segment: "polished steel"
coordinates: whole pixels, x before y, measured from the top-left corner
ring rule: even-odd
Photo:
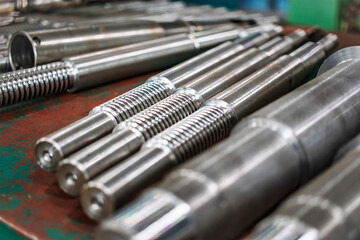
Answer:
[[[189,22],[179,21],[164,23],[158,23],[153,21],[137,20],[117,23],[98,24],[90,27],[89,26],[71,27],[56,29],[29,31],[21,31],[14,33],[10,39],[9,46],[9,51],[10,63],[13,70],[24,68],[30,68],[42,64],[59,60],[65,57],[74,56],[79,54],[101,50],[149,40],[176,34],[185,33],[191,33],[206,30],[212,27],[221,26],[225,22],[213,22],[209,23],[203,22]]]
[[[138,153],[100,175],[86,184],[81,194],[81,203],[88,216],[97,220],[110,216],[116,209],[150,183],[160,178],[173,167],[211,146],[227,136],[236,122],[242,118],[300,85],[306,74],[313,70],[314,65],[325,58],[325,48],[322,41],[318,44],[310,42],[288,55],[282,56],[253,74],[243,79],[207,101],[203,107],[189,117],[148,141]],[[150,139],[147,135],[152,128],[143,125],[138,131],[142,133],[145,140]],[[94,199],[102,199],[103,208],[96,206]],[[335,35],[326,36],[332,39],[332,46],[336,45],[337,39]],[[139,121],[135,121],[129,126],[136,126]],[[279,44],[268,52],[278,49]],[[124,132],[128,132],[132,128],[128,128]],[[309,50],[304,54],[303,49]],[[310,60],[313,64],[306,64]],[[228,75],[235,75],[230,71]]]
[[[306,239],[311,240],[355,240],[360,239],[360,173],[360,136],[358,136],[340,149],[341,158],[335,159],[339,162],[333,166],[314,180],[291,196],[271,215],[259,223],[255,231],[249,238],[256,240],[275,240],[279,239],[288,240]]]
[[[245,77],[283,53],[287,52],[294,46],[306,39],[306,33],[301,30],[291,34],[298,37],[287,37],[267,51],[260,51],[256,48],[251,48],[258,43],[258,39],[252,40],[240,45],[250,48],[243,53],[239,52],[236,56],[227,62],[200,76],[181,86],[174,94],[130,118],[120,123],[114,130],[112,134],[108,135],[79,151],[69,156],[60,163],[57,172],[58,181],[63,190],[72,195],[78,194],[83,184],[115,164],[118,163],[139,149],[144,142],[199,109],[202,104],[212,96],[221,91],[229,87],[241,79]],[[78,182],[69,185],[68,178],[72,179],[76,178]]]
[[[360,162],[360,134],[342,147],[335,156],[328,160],[337,163],[328,170],[286,199],[274,213],[260,222],[249,239],[260,240],[280,239],[287,240],[303,239],[316,240],[334,240],[338,239],[353,240],[360,238],[360,222],[359,215],[360,209],[359,200],[360,178],[359,180]],[[342,49],[331,55],[322,65],[318,73],[320,75],[332,68],[340,64],[346,67],[346,62],[351,62],[360,57],[360,47],[356,46]]]
[[[54,9],[61,8],[73,7],[81,4],[85,1],[81,0],[14,0],[14,3],[16,10],[28,12],[26,11],[49,11]]]
[[[39,91],[29,89],[30,94],[21,94],[21,90],[26,91],[23,82],[29,82],[38,86],[42,89],[48,90],[48,95],[65,91],[72,92],[127,77],[171,66],[196,54],[201,49],[205,49],[225,41],[238,37],[241,30],[230,28],[218,28],[212,30],[200,32],[192,34],[180,34],[171,36],[104,50],[84,54],[64,59],[57,64],[63,64],[64,66],[61,70],[66,77],[71,79],[70,84],[66,89],[56,87],[63,84],[62,79],[58,77],[57,73],[50,70],[44,75],[37,72],[35,67],[28,71],[33,73],[20,78],[6,79],[9,88],[1,92],[2,105],[6,105],[36,97],[43,96]],[[21,98],[12,99],[11,95],[20,94]],[[5,76],[0,74],[0,81],[4,82]],[[49,90],[46,85],[48,81],[51,85]]]
[[[159,184],[145,191],[143,195],[103,224],[98,232],[102,239],[112,239],[116,237],[123,239],[232,239],[242,233],[263,216],[292,191],[317,174],[331,163],[331,159],[340,146],[360,132],[360,77],[360,59],[339,65],[299,88],[254,113],[238,124],[229,138],[198,157],[174,170]]]
[[[244,50],[245,46],[241,45],[241,39],[240,42],[226,42],[219,46],[175,66],[152,77],[144,84],[105,103],[93,109],[88,116],[50,135],[40,139],[35,146],[35,156],[39,165],[44,169],[50,171],[55,171],[59,161],[85,146],[106,135],[120,122],[130,117],[167,97],[173,93],[175,89],[215,67],[216,65],[221,64],[235,56],[239,52]],[[258,38],[260,43],[281,32],[282,28],[271,26],[264,26],[259,28],[252,28],[242,32],[243,37],[247,36],[248,32],[269,30],[268,32],[248,37],[251,39]]]

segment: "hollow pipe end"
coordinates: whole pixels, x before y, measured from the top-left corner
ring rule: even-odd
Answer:
[[[109,193],[108,188],[101,183],[94,181],[90,181],[82,187],[80,197],[81,205],[85,213],[89,218],[93,220],[98,221],[105,219],[109,217],[114,213],[115,209],[115,204],[114,200]]]
[[[12,70],[17,70],[25,68],[31,68],[37,66],[37,57],[36,44],[40,44],[36,38],[33,39],[29,34],[23,31],[15,32],[11,37],[9,41],[9,59],[10,65]]]
[[[360,59],[360,46],[352,46],[350,47],[344,48],[335,52],[326,59],[321,66],[317,74],[317,76],[318,76],[336,66],[342,63],[353,60]]]
[[[46,171],[53,172],[55,172],[57,168],[59,162],[62,160],[63,156],[60,146],[55,142],[51,139],[45,137],[40,139],[36,142],[35,149],[35,158],[37,162],[38,167],[39,166]]]
[[[63,159],[65,160],[61,161],[58,165],[56,174],[57,180],[62,190],[66,193],[72,196],[78,196],[80,193],[82,187],[86,182],[88,180],[83,170],[82,165],[82,164],[76,162],[72,162],[68,159]]]

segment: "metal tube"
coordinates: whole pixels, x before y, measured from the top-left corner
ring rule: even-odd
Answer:
[[[12,35],[9,44],[9,51],[10,63],[13,70],[35,67],[39,64],[49,63],[66,57],[78,55],[84,53],[106,49],[149,40],[175,34],[195,32],[201,30],[206,30],[212,27],[216,27],[220,24],[224,24],[224,22],[216,23],[194,23],[181,21],[177,21],[169,23],[159,23],[152,21],[138,20],[117,23],[99,24],[91,27],[87,26],[62,28],[58,29],[27,31],[21,31]]]
[[[0,101],[3,106],[34,97],[43,96],[37,91],[30,89],[31,94],[25,94],[15,99],[10,96],[17,93],[13,91],[18,86],[23,87],[23,82],[30,82],[48,90],[45,95],[53,94],[65,91],[71,92],[116,80],[122,77],[128,77],[133,75],[147,72],[170,66],[191,56],[196,54],[200,49],[205,49],[225,41],[236,38],[242,31],[236,29],[222,28],[191,34],[182,34],[166,37],[109,49],[85,54],[64,59],[57,64],[62,65],[60,76],[57,72],[48,71],[45,78],[34,70],[32,75],[28,75],[13,79],[8,80],[11,88],[2,92]],[[67,81],[67,88],[61,87]],[[48,82],[50,86],[45,86]],[[4,76],[0,74],[0,78]],[[143,67],[138,68],[139,65]]]
[[[330,164],[331,157],[340,146],[360,131],[360,95],[360,67],[360,60],[355,60],[337,66],[301,87],[261,109],[242,121],[234,130],[231,137],[172,172],[158,185],[148,190],[139,198],[101,226],[99,233],[102,239],[110,239],[115,236],[125,239],[153,239],[165,237],[171,239],[230,239],[238,235],[260,218],[288,194]]]
[[[43,169],[50,171],[55,171],[59,161],[85,146],[106,135],[120,122],[147,108],[172,94],[178,87],[208,71],[218,64],[221,64],[230,59],[245,48],[241,43],[227,42],[219,46],[184,62],[151,78],[144,84],[101,105],[93,109],[88,116],[50,135],[38,140],[35,147],[35,156],[38,163]],[[273,29],[268,33],[264,33],[257,37],[263,41],[279,33],[280,27],[262,26],[265,28],[252,28],[242,32],[245,35],[253,30],[257,29],[257,31]]]
[[[114,130],[112,134],[108,135],[61,161],[58,167],[57,174],[59,184],[64,191],[72,195],[77,195],[84,183],[98,175],[110,167],[120,162],[139,149],[144,142],[199,109],[203,103],[218,92],[227,88],[258,69],[278,56],[288,51],[294,46],[306,39],[306,33],[302,30],[295,32],[281,42],[275,45],[268,51],[261,51],[255,48],[251,48],[242,53],[225,63],[183,85],[174,94],[119,124]],[[244,45],[250,47],[257,42],[250,42]],[[68,181],[68,179],[77,179],[77,181]],[[278,49],[278,51],[271,51],[274,49]],[[293,35],[297,35],[296,39]]]
[[[360,136],[358,136],[341,149],[341,157],[340,161],[307,185],[298,191],[282,203],[280,207],[270,216],[261,221],[256,228],[255,232],[250,236],[251,239],[258,240],[282,239],[287,240],[307,239],[322,240],[335,240],[339,239],[348,240],[360,239],[360,207],[359,203],[360,175]]]
[[[313,47],[311,52],[305,60],[304,53],[298,54],[298,50],[288,55],[284,55],[263,68],[227,89],[206,103],[201,109],[182,121],[158,135],[145,144],[141,151],[130,158],[100,175],[86,184],[81,194],[82,205],[86,213],[92,218],[98,220],[109,216],[128,199],[152,182],[158,179],[173,167],[209,147],[227,136],[235,122],[250,113],[293,89],[301,83],[304,75],[313,69],[313,65],[305,65],[306,61],[315,59],[314,62],[320,62],[325,56],[324,46],[320,44],[309,43]],[[95,203],[94,199],[102,199],[103,208],[97,206],[94,211]],[[145,133],[149,133],[147,126],[143,126]],[[299,49],[309,47],[305,45]],[[148,139],[146,135],[142,138]]]

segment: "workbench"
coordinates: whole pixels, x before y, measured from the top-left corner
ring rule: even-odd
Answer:
[[[39,98],[0,109],[0,239],[63,239],[93,239],[97,224],[87,218],[81,209],[79,199],[68,196],[58,187],[54,173],[45,172],[36,165],[34,158],[34,145],[37,140],[87,115],[92,108],[125,92],[141,84],[154,73],[123,80],[110,84],[71,94],[62,94]],[[355,45],[360,45],[360,35],[345,34],[339,33],[339,48]],[[284,32],[288,33],[297,28],[294,27],[286,27]]]

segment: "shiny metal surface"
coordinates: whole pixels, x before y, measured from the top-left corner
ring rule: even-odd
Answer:
[[[143,195],[112,218],[102,224],[98,234],[104,238],[114,236],[125,239],[150,239],[154,238],[177,239],[229,239],[239,235],[272,208],[287,195],[331,163],[331,158],[339,147],[360,131],[360,97],[359,60],[354,60],[337,66],[301,87],[256,112],[243,121],[234,129],[230,138],[172,172],[158,185],[146,191]]]
[[[35,67],[36,65],[55,61],[65,57],[77,55],[88,52],[100,50],[158,38],[165,36],[164,29],[158,23],[150,21],[133,21],[124,23],[116,23],[97,26],[77,27],[71,27],[58,29],[31,31],[23,31],[13,34],[10,40],[10,48],[9,52],[11,65],[13,70],[21,68],[28,68]]]
[[[206,30],[212,27],[220,26],[218,22],[206,23],[187,23],[183,21],[177,21],[169,23],[158,23],[153,21],[137,20],[117,23],[98,24],[93,26],[76,26],[57,29],[30,31],[21,31],[12,35],[9,45],[9,51],[10,63],[13,70],[33,67],[37,65],[59,60],[65,57],[73,56],[85,53],[136,43],[171,35],[183,33],[189,33]]]
[[[50,86],[49,94],[54,94],[66,90],[70,92],[116,80],[122,77],[126,77],[170,66],[195,54],[200,50],[237,37],[241,31],[236,29],[222,28],[191,34],[181,34],[152,40],[85,54],[63,59],[60,64],[67,65],[62,70],[65,74],[70,76],[73,80],[66,89],[58,88],[56,84]],[[54,76],[58,76],[56,72],[49,71],[44,75],[35,70],[39,68],[34,68],[28,71],[32,73],[19,78],[7,79],[7,84],[9,87],[4,89],[1,93],[0,97],[5,99],[2,105],[16,103],[19,99],[12,99],[10,95],[22,95],[21,99],[25,100],[39,96],[39,92],[32,89],[26,89],[24,83],[37,85],[41,88],[46,88],[46,82],[62,84],[61,80],[57,81]],[[0,75],[0,81],[5,80],[5,75]],[[22,94],[22,90],[27,91],[26,94]],[[14,75],[19,75],[16,71]],[[138,68],[139,64],[143,67]],[[17,86],[21,87],[20,91]]]
[[[82,0],[14,0],[15,7],[17,10],[24,11],[47,11],[58,8],[64,8],[71,7],[79,5],[85,1]]]
[[[81,150],[70,156],[59,164],[57,176],[60,186],[68,193],[73,195],[79,193],[81,187],[84,183],[125,158],[138,149],[145,141],[184,118],[198,109],[205,100],[212,96],[209,92],[215,93],[230,86],[235,82],[253,72],[258,68],[271,60],[274,56],[267,55],[266,52],[260,52],[253,48],[244,53],[238,52],[238,55],[226,63],[217,67],[184,85],[171,96],[140,113],[121,123],[115,128],[113,133]],[[66,176],[70,176],[73,171],[76,176],[79,172],[80,167],[82,172],[77,178],[82,180],[76,185],[67,186]],[[136,139],[138,144],[135,149],[132,139],[128,143],[122,138],[131,134]],[[257,44],[257,41],[248,41],[241,45],[248,48]],[[202,85],[206,85],[206,95],[200,90]],[[303,39],[307,36],[301,32],[298,37]],[[111,154],[102,154],[110,148],[112,149]],[[78,170],[70,171],[71,167]],[[288,51],[285,47],[282,51]],[[214,84],[219,81],[222,84]],[[90,172],[87,169],[95,169]],[[109,142],[115,144],[110,146]],[[291,46],[291,42],[287,43]],[[277,54],[281,54],[280,50]]]
[[[101,105],[93,109],[88,116],[54,133],[39,140],[35,148],[35,156],[40,166],[49,171],[55,171],[58,163],[63,158],[109,133],[115,126],[115,124],[124,120],[147,108],[172,94],[176,88],[196,77],[208,71],[217,65],[223,63],[235,56],[238,52],[244,50],[244,45],[227,42],[206,52],[184,62],[151,78],[144,84]],[[281,28],[267,26],[271,32],[258,35],[250,36],[249,39],[259,39],[259,43],[266,40],[280,32]],[[50,150],[54,153],[50,164],[47,160],[43,163],[43,156],[45,152],[49,152]],[[246,35],[247,31],[242,31],[242,35]],[[95,120],[101,116],[101,121]],[[255,29],[251,27],[250,32]],[[78,144],[71,144],[75,142]],[[260,30],[259,28],[254,28]]]
[[[195,114],[198,121],[191,119],[191,124],[185,123],[186,127],[173,127],[148,142],[144,150],[123,162],[124,157],[118,158],[116,162],[114,158],[108,159],[104,157],[99,162],[100,156],[94,162],[90,158],[85,159],[93,164],[98,163],[97,169],[103,169],[111,160],[118,165],[106,171],[85,185],[81,194],[82,206],[89,217],[98,220],[109,216],[127,200],[140,190],[161,176],[174,165],[183,161],[193,153],[201,150],[216,142],[208,139],[215,139],[219,140],[225,137],[236,120],[232,113],[234,109],[222,108],[208,111],[205,120]],[[269,53],[274,53],[271,49],[267,52],[262,52],[253,48],[219,67],[220,72],[211,71],[187,84],[172,96],[162,101],[145,111],[127,120],[115,128],[113,134],[105,137],[109,139],[121,137],[122,131],[133,131],[133,135],[141,133],[138,140],[144,142],[197,110],[206,101],[212,96],[221,90],[230,91],[239,83],[253,81],[263,81],[272,80],[269,76],[278,75],[278,79],[293,82],[280,73],[281,69],[289,75],[289,69],[286,68],[288,63],[276,61],[272,64],[245,78],[244,77],[257,70],[277,56]],[[293,42],[286,39],[274,46],[273,49],[278,49],[278,45],[284,46],[284,50],[275,52],[279,55],[291,49]],[[97,207],[97,211],[93,211],[91,199],[98,195],[103,197],[103,208]],[[124,141],[118,141],[117,148],[124,152]],[[301,65],[301,61],[293,61],[292,71],[296,65]],[[258,100],[251,95],[252,102],[257,102],[251,106],[256,107]],[[295,32],[302,40],[306,36],[299,32]],[[99,156],[103,152],[103,148],[97,149]],[[179,111],[184,114],[171,115]],[[59,175],[62,163],[59,164],[58,174]],[[92,152],[88,147],[84,152]],[[133,152],[128,150],[128,155]],[[242,89],[248,89],[248,85]],[[287,41],[287,45],[282,44]],[[176,103],[175,98],[180,103]],[[209,125],[209,120],[213,125]],[[95,148],[95,142],[92,147]],[[97,188],[101,185],[101,189]]]
[[[341,157],[337,159],[338,163],[333,166],[314,180],[291,196],[271,215],[259,223],[254,233],[250,238],[258,240],[282,239],[287,240],[305,239],[314,240],[335,240],[339,239],[348,240],[360,239],[360,177],[359,173],[360,169],[360,136],[358,136],[339,150]]]
[[[219,65],[212,70],[185,84],[172,95],[121,123],[114,129],[113,133],[98,141],[71,155],[59,164],[57,172],[58,181],[63,190],[72,195],[77,195],[80,191],[81,187],[84,183],[125,158],[138,149],[146,140],[189,115],[198,109],[204,101],[208,99],[209,94],[202,96],[201,85],[212,86],[213,92],[226,88],[245,76],[253,72],[258,68],[271,60],[274,56],[267,55],[266,52],[259,52],[256,48],[252,48],[241,54],[245,50],[259,43],[259,38],[251,38],[243,40],[242,44],[237,43],[237,48],[231,48],[237,53],[232,53],[235,57],[222,65]],[[76,179],[81,179],[76,184],[68,185],[66,179],[70,175],[76,175]],[[299,38],[306,39],[306,34],[301,31]],[[135,147],[132,139],[137,139],[137,146]],[[192,87],[195,82],[199,90]],[[128,142],[122,138],[129,138]],[[291,47],[292,42],[288,42],[289,46]],[[223,84],[213,84],[219,82]],[[127,137],[132,134],[131,138]],[[283,51],[287,51],[286,47]],[[73,167],[74,171],[70,171]],[[107,152],[110,154],[103,154]]]
[[[352,61],[352,59],[357,58],[359,55],[360,57],[360,46],[354,46],[346,48],[345,48],[338,51],[333,54],[328,58],[326,60],[322,65],[319,70],[318,73],[318,75],[320,75],[328,70],[341,63],[348,61]]]

